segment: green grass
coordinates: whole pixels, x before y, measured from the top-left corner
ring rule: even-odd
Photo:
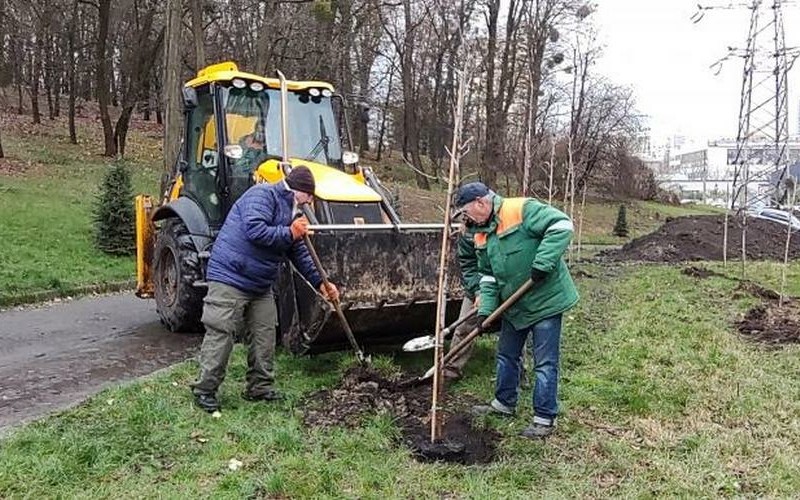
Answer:
[[[126,386],[107,390],[77,408],[19,429],[0,442],[0,497],[269,497],[428,498],[435,497],[502,498],[759,496],[792,498],[800,489],[800,378],[800,348],[795,345],[771,351],[749,343],[730,330],[729,323],[757,301],[734,295],[735,281],[718,277],[700,280],[682,275],[679,267],[647,266],[615,268],[584,264],[583,270],[594,276],[580,281],[581,303],[566,316],[562,355],[560,430],[547,442],[532,442],[516,436],[531,414],[527,391],[516,419],[483,421],[503,434],[498,461],[486,466],[430,465],[416,463],[404,448],[395,444],[397,429],[387,416],[368,417],[355,430],[306,428],[301,424],[302,398],[316,389],[334,385],[342,369],[354,363],[351,355],[333,354],[312,358],[278,357],[279,384],[289,399],[277,405],[247,404],[239,398],[245,372],[243,350],[237,349],[222,391],[223,415],[217,420],[193,408],[188,386],[197,370],[192,361]],[[494,338],[482,339],[463,379],[453,390],[483,399],[490,397]],[[384,370],[423,363],[425,358],[404,356],[397,359],[380,358],[379,363]],[[790,268],[791,294],[800,294],[800,264]],[[761,274],[775,276],[777,264],[758,264]],[[245,463],[237,472],[226,468],[231,457]]]
[[[28,168],[24,173],[15,175],[0,175],[0,254],[0,305],[22,301],[33,293],[44,291],[68,293],[78,287],[133,279],[135,269],[133,257],[111,257],[94,248],[91,215],[97,192],[105,171],[113,160],[103,157],[91,146],[95,140],[85,135],[81,137],[81,145],[72,145],[59,135],[38,134],[34,140],[27,136],[4,132],[4,149],[8,158]],[[156,189],[159,170],[157,160],[152,150],[153,139],[135,132],[131,138],[132,153],[126,160],[133,174],[135,192],[153,193]],[[89,135],[91,129],[82,131]]]

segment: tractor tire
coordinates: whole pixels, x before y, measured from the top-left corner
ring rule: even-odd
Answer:
[[[201,321],[203,302],[206,289],[194,286],[195,282],[202,280],[203,275],[200,260],[187,228],[181,220],[176,218],[165,221],[164,225],[158,233],[154,251],[154,295],[158,314],[162,323],[172,332],[195,333],[204,331]]]

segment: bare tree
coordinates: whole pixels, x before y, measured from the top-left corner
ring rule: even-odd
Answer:
[[[145,82],[149,77],[155,60],[163,42],[164,34],[164,28],[154,28],[155,4],[134,0],[132,4],[132,15],[125,16],[129,19],[127,30],[129,35],[125,39],[121,68],[120,73],[123,84],[121,105],[122,109],[114,128],[114,138],[117,154],[124,157],[128,128],[135,106],[140,99],[142,92],[146,87]]]
[[[76,40],[78,19],[78,0],[72,0],[72,5],[70,10],[71,14],[68,31],[68,59],[67,64],[69,93],[68,96],[68,123],[70,142],[77,145],[77,135],[75,122],[76,102],[76,96],[77,92],[76,85],[76,58],[75,54],[76,50]]]
[[[204,67],[206,63],[203,28],[202,9],[202,0],[191,0],[192,33],[193,33],[195,52],[195,65],[198,70]]]
[[[181,115],[180,92],[180,68],[179,49],[181,42],[181,16],[182,12],[180,0],[168,0],[166,10],[165,35],[165,50],[163,62],[164,83],[163,90],[163,99],[165,111],[165,120],[163,150],[165,171],[170,172],[177,157],[180,146]],[[161,189],[162,194],[166,187],[163,183]]]
[[[109,113],[110,97],[109,67],[107,53],[107,46],[110,20],[111,0],[98,0],[98,22],[96,48],[96,89],[101,121],[103,128],[105,150],[104,156],[115,156],[117,152],[114,137],[113,127]]]

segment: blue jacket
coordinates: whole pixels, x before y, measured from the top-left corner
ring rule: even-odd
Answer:
[[[293,241],[289,227],[293,217],[294,193],[282,182],[275,184],[258,184],[248,189],[233,205],[214,243],[207,270],[207,279],[232,286],[244,292],[259,295],[268,292],[277,278],[281,264],[290,258],[295,266],[315,288],[319,288],[322,279],[303,241]]]

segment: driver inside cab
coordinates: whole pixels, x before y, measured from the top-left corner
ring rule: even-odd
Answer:
[[[255,171],[260,164],[266,160],[268,156],[266,146],[266,137],[263,119],[256,120],[253,132],[244,136],[240,139],[239,144],[242,148],[242,157],[235,161],[234,168],[241,174],[250,175]]]

